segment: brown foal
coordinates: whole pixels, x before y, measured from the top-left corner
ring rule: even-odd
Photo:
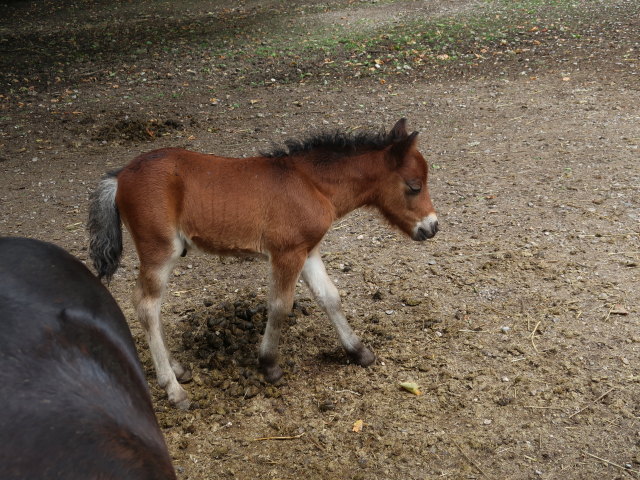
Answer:
[[[159,383],[167,392],[170,401],[182,409],[189,406],[187,394],[177,381],[190,374],[167,352],[160,316],[161,299],[176,259],[194,247],[218,255],[262,254],[272,264],[267,325],[259,350],[259,365],[267,381],[275,382],[284,374],[278,364],[278,345],[282,323],[292,308],[295,286],[300,274],[334,325],[345,351],[355,363],[367,367],[376,358],[352,330],[342,312],[339,294],[327,274],[319,252],[320,242],[335,220],[360,207],[375,207],[392,224],[418,242],[433,237],[439,228],[427,185],[428,164],[417,148],[417,132],[408,133],[405,119],[400,119],[389,132],[349,134],[343,133],[322,134],[303,141],[288,141],[285,149],[253,158],[228,158],[171,148],[153,151],[139,156],[122,169],[106,176],[92,196],[89,218],[90,254],[99,275],[109,279],[117,269],[122,251],[121,220],[128,227],[141,262],[134,298],[137,313],[146,334]]]

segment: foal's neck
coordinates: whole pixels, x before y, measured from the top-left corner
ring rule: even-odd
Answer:
[[[374,195],[382,176],[386,174],[384,159],[385,151],[368,151],[360,153],[329,163],[322,163],[304,162],[305,168],[309,170],[309,178],[315,185],[334,205],[337,219],[360,207],[372,204]]]

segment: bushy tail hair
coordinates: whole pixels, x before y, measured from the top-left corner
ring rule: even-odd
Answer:
[[[109,281],[119,266],[123,248],[122,241],[122,230],[120,216],[115,200],[117,188],[117,172],[110,172],[102,179],[98,187],[90,196],[89,216],[87,225],[90,241],[89,254],[99,278],[104,278]]]

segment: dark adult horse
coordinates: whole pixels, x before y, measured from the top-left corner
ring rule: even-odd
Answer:
[[[160,318],[160,305],[169,275],[177,259],[193,248],[224,255],[260,254],[268,257],[271,265],[271,278],[268,320],[258,357],[266,380],[275,381],[283,375],[276,359],[281,326],[292,306],[295,286],[300,274],[334,325],[344,349],[355,363],[366,367],[375,361],[374,354],[366,348],[347,323],[337,290],[327,275],[319,249],[320,242],[335,220],[362,206],[376,208],[393,225],[418,242],[433,237],[439,227],[428,189],[428,164],[417,148],[417,132],[408,133],[405,119],[400,119],[390,132],[322,134],[300,142],[291,140],[283,150],[252,158],[227,158],[176,149],[161,149],[139,156],[122,169],[105,177],[92,197],[89,217],[90,253],[99,276],[109,278],[118,267],[122,250],[121,220],[125,223],[134,241],[140,261],[140,271],[134,296],[138,316],[146,332],[159,383],[167,391],[170,401],[182,408],[188,405],[187,394],[177,381],[189,375],[180,364],[171,358],[165,346]]]
[[[146,382],[125,318],[109,293],[84,265],[62,249],[51,244],[25,238],[0,238],[0,478],[7,480],[43,479],[164,480],[176,478],[165,443],[154,414]]]

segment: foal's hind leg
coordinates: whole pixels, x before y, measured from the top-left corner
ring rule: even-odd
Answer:
[[[292,253],[282,256],[271,256],[271,282],[268,306],[268,320],[258,354],[259,366],[266,380],[273,383],[282,378],[283,372],[278,363],[278,347],[282,325],[292,308],[296,282],[304,261],[304,254],[296,254]]]
[[[375,356],[361,341],[350,327],[342,310],[340,297],[337,289],[328,276],[317,247],[310,253],[305,262],[302,272],[303,279],[310,289],[317,301],[325,311],[335,327],[341,342],[348,356],[356,363],[362,366],[367,366],[375,362]]]
[[[187,409],[189,405],[187,393],[179,384],[176,376],[184,378],[189,376],[189,372],[182,367],[178,362],[172,360],[165,343],[163,326],[160,319],[160,312],[161,302],[168,278],[181,250],[169,242],[164,248],[160,247],[146,250],[139,244],[138,248],[140,257],[140,272],[134,294],[134,302],[140,322],[144,329],[155,369],[159,385],[166,390],[170,402],[182,409]]]

